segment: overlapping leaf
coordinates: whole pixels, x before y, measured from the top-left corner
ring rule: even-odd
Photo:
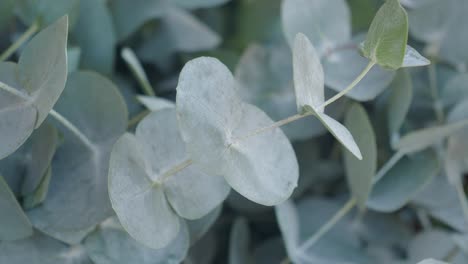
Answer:
[[[294,152],[289,141],[280,129],[276,128],[253,135],[249,135],[254,131],[273,124],[272,120],[263,112],[254,106],[241,101],[236,92],[236,83],[230,71],[220,62],[212,58],[204,57],[188,62],[181,73],[177,90],[177,113],[182,136],[186,143],[194,163],[204,169],[207,173],[224,176],[229,184],[238,192],[247,198],[258,203],[266,205],[272,205],[280,203],[289,197],[297,184],[298,174],[298,167]],[[276,144],[270,144],[273,139]]]
[[[306,36],[299,32],[296,36],[293,52],[293,66],[294,84],[296,95],[296,101],[299,114],[300,113],[312,112],[343,146],[359,159],[362,159],[361,153],[350,132],[345,127],[325,113],[322,105],[324,102],[324,75],[322,67],[316,51]]]
[[[68,26],[68,17],[63,17],[42,31],[28,43],[20,57],[18,64],[6,62],[0,64],[0,100],[0,130],[2,135],[1,142],[0,158],[7,156],[17,149],[27,139],[34,129],[40,126],[64,89],[67,76],[67,67],[66,50]]]
[[[35,227],[48,234],[58,238],[79,232],[84,234],[91,228],[111,215],[112,211],[107,192],[107,179],[108,163],[111,147],[119,136],[125,131],[127,124],[127,111],[123,99],[117,89],[111,82],[97,74],[88,72],[75,72],[70,75],[66,88],[55,108],[62,116],[54,115],[61,120],[56,124],[64,135],[64,142],[57,150],[56,157],[52,163],[52,177],[47,198],[40,206],[28,211],[28,215],[31,219]]]

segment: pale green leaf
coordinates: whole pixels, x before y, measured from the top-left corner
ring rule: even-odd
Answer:
[[[316,48],[320,56],[329,50],[348,41],[351,37],[351,15],[346,1],[342,0],[286,0],[282,2],[281,11],[282,27],[287,40],[292,48],[297,33],[303,33],[308,37]]]
[[[0,175],[0,211],[3,212],[0,221],[0,240],[8,241],[22,239],[32,235],[33,231],[31,224],[22,209],[16,198],[3,178]],[[0,261],[2,257],[2,254],[0,254]]]
[[[408,18],[406,12],[401,5],[398,0],[387,0],[378,11],[370,27],[365,41],[362,48],[363,55],[373,62],[390,69],[397,69],[401,67],[403,63],[407,44],[408,32]]]
[[[436,156],[432,151],[427,153],[423,153],[412,157],[404,158],[388,171],[382,179],[376,183],[374,187],[367,203],[368,207],[374,210],[382,212],[392,212],[397,210],[404,206],[409,201],[439,172],[439,163]]]
[[[377,147],[376,140],[373,128],[365,109],[360,104],[354,104],[347,113],[345,119],[345,124],[355,136],[355,140],[362,152],[363,160],[358,160],[355,156],[348,152],[344,152],[344,158],[346,171],[347,181],[360,209],[364,210],[366,206],[366,202],[372,187],[372,183],[376,172],[377,162]]]
[[[168,108],[173,108],[175,107],[175,103],[169,100],[163,98],[148,96],[137,95],[136,99],[149,110],[154,112]]]
[[[66,50],[68,34],[68,17],[64,16],[46,28],[42,31],[30,41],[21,54],[18,65],[18,81],[22,86],[31,96],[38,111],[38,116],[35,124],[35,128],[39,127],[47,116],[64,89],[67,78],[67,55]]]
[[[464,120],[440,126],[436,126],[415,131],[409,133],[403,136],[400,140],[395,147],[398,151],[405,153],[411,153],[420,151],[440,141],[468,125],[468,119],[464,119]]]
[[[189,246],[189,239],[187,229],[184,224],[181,224],[181,228],[175,240],[165,248],[159,249],[152,249],[140,244],[127,234],[116,218],[110,218],[103,222],[96,231],[86,238],[84,245],[88,254],[95,264],[130,264],[128,263],[149,264],[159,263],[176,264],[181,263],[187,253]]]
[[[263,112],[252,105],[242,102],[236,93],[236,83],[231,73],[224,65],[214,58],[203,57],[191,61],[186,64],[181,73],[177,90],[177,113],[182,136],[187,145],[188,150],[195,164],[210,174],[223,175],[231,187],[247,198],[258,203],[266,205],[274,205],[280,203],[289,197],[297,184],[298,174],[298,167],[294,152],[289,141],[280,129],[276,128],[251,136],[247,136],[257,129],[271,125],[273,121]],[[275,140],[275,144],[270,143]]]
[[[23,198],[23,202],[22,204],[23,206],[26,210],[31,209],[37,206],[45,200],[47,195],[50,181],[51,177],[51,171],[50,166],[45,172],[41,179],[40,180],[39,184],[35,190],[31,193],[26,194]]]
[[[36,228],[55,237],[62,232],[69,233],[87,230],[110,216],[112,211],[107,192],[107,184],[108,164],[111,147],[120,135],[124,133],[127,126],[127,110],[122,97],[113,83],[98,74],[89,72],[75,72],[70,75],[67,82],[67,86],[55,107],[54,117],[62,122],[54,122],[63,135],[64,141],[57,150],[52,163],[52,176],[46,200],[38,207],[28,211],[28,215]],[[60,118],[57,113],[61,114]]]
[[[320,106],[324,103],[324,74],[320,59],[315,49],[307,37],[303,33],[298,33],[295,38],[293,50],[293,65],[294,85],[296,97],[297,109],[300,114],[308,111],[323,112],[323,107]]]
[[[412,82],[411,77],[407,71],[401,70],[396,76],[394,80],[391,85],[391,90],[387,107],[387,114],[388,130],[392,140],[393,145],[393,139],[398,137],[400,129],[404,122],[412,101],[413,99],[413,86]]]

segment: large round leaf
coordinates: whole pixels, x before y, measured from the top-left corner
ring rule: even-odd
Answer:
[[[182,136],[186,143],[194,163],[210,174],[223,175],[231,186],[244,196],[253,201],[266,205],[278,204],[288,198],[297,184],[298,174],[298,167],[294,152],[289,141],[280,129],[276,128],[253,136],[247,136],[254,131],[274,123],[266,114],[254,106],[241,101],[236,93],[236,83],[230,71],[220,62],[213,58],[202,57],[188,62],[181,73],[177,90],[177,113]]]
[[[112,211],[107,192],[107,179],[108,163],[111,147],[119,136],[125,131],[127,124],[127,111],[122,97],[115,86],[111,82],[97,74],[88,72],[75,72],[70,75],[66,88],[55,108],[62,115],[57,125],[64,135],[64,142],[57,150],[55,158],[52,163],[52,177],[47,198],[42,205],[28,212],[35,227],[51,235],[62,232],[67,233],[89,229],[111,215]]]

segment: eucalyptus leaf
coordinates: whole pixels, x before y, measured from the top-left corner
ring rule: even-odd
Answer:
[[[250,231],[248,226],[248,222],[243,218],[239,218],[235,220],[235,221],[231,230],[229,242],[229,259],[228,264],[246,264],[251,263],[250,255],[249,251]]]
[[[28,25],[39,22],[41,27],[46,27],[65,15],[69,16],[70,28],[71,30],[75,24],[79,14],[79,10],[80,0],[63,0],[58,2],[53,0],[17,0],[17,6],[18,6],[17,10],[22,21]]]
[[[420,262],[417,263],[419,264],[449,264],[449,263],[441,261],[440,261],[433,259],[428,259],[424,260]]]
[[[96,71],[105,74],[110,74],[113,69],[115,57],[114,50],[116,43],[115,29],[110,12],[104,0],[80,0],[80,5],[79,16],[76,24],[71,36],[81,49],[81,64],[82,68]]]
[[[174,241],[165,248],[157,250],[143,246],[130,237],[115,218],[110,218],[103,222],[98,229],[85,240],[84,245],[88,254],[95,264],[116,264],[139,263],[143,264],[164,263],[179,263],[184,259],[189,247],[189,242],[187,228],[182,224],[179,233]]]
[[[325,76],[325,84],[334,91],[339,92],[343,90],[356,78],[369,62],[366,58],[361,56],[359,52],[358,44],[365,36],[360,34],[355,37],[349,43],[343,44],[343,47],[334,50],[326,54],[322,60]],[[373,67],[359,83],[351,90],[346,95],[346,96],[358,101],[366,101],[373,100],[387,88],[395,76],[395,72],[381,67],[377,65]],[[348,66],[353,64],[353,67]]]
[[[349,152],[344,152],[344,159],[346,171],[347,181],[353,195],[356,199],[359,207],[363,211],[366,207],[366,202],[371,191],[374,176],[375,176],[377,165],[377,146],[374,131],[366,111],[360,104],[354,104],[347,113],[345,119],[345,125],[349,128],[350,132],[356,135],[355,139],[362,152],[363,159],[359,160]]]
[[[404,59],[406,50],[408,34],[408,17],[406,12],[399,2],[399,0],[387,0],[378,11],[370,26],[366,40],[364,41],[362,49],[363,55],[373,62],[390,69],[397,69],[403,66]]]
[[[322,105],[324,102],[324,73],[319,59],[311,43],[304,34],[297,34],[293,51],[293,63],[294,85],[296,93],[298,112],[302,114],[309,112],[314,114],[320,121],[344,147],[359,159],[362,159],[361,153],[350,132],[342,125],[337,121],[325,114]]]
[[[468,120],[464,118],[464,120],[441,126],[436,126],[415,131],[409,133],[403,136],[399,142],[395,146],[397,150],[406,153],[411,153],[420,151],[430,146],[447,137],[468,125]]]
[[[16,198],[3,178],[0,175],[0,210],[4,213],[0,220],[0,240],[4,241],[8,241],[21,239],[33,235],[33,230],[31,224],[22,209]],[[1,260],[1,253],[0,258]]]
[[[187,225],[190,236],[190,241],[191,245],[197,244],[196,243],[200,240],[201,240],[214,224],[221,214],[222,208],[222,206],[219,206],[201,218],[193,220],[187,220],[185,221]]]
[[[10,23],[14,16],[15,0],[4,0],[6,1],[1,1],[0,6],[0,30],[2,30]]]
[[[424,57],[418,52],[413,48],[411,46],[407,46],[406,49],[404,57],[402,66],[400,67],[413,67],[426,66],[430,64],[430,61],[426,58]]]
[[[67,76],[67,64],[66,51],[68,20],[66,15],[42,31],[29,42],[20,57],[18,64],[3,61],[0,65],[0,113],[1,117],[0,126],[3,135],[7,135],[2,143],[2,151],[0,151],[0,158],[7,156],[23,144],[33,131],[34,128],[38,128],[44,120],[64,89]]]
[[[48,234],[67,233],[88,230],[111,215],[112,211],[107,192],[107,181],[108,161],[112,145],[125,130],[127,126],[127,110],[122,97],[113,83],[98,74],[89,72],[75,72],[70,75],[67,82],[67,86],[54,109],[62,115],[55,113],[54,117],[61,122],[55,122],[63,135],[64,141],[57,150],[55,157],[52,163],[52,177],[49,187],[49,192],[45,201],[40,206],[28,211],[28,215],[31,219],[35,227]],[[102,120],[106,120],[105,125]]]
[[[111,157],[109,176],[109,191],[112,204],[124,228],[136,239],[147,246],[155,249],[164,247],[174,239],[179,231],[178,216],[190,219],[197,219],[207,214],[222,202],[226,197],[229,191],[229,187],[221,176],[213,176],[202,173],[197,168],[180,166],[188,158],[184,144],[179,135],[174,108],[153,113],[144,119],[138,126],[136,130],[136,136],[126,134],[118,140],[114,147]],[[158,125],[165,122],[164,128]],[[147,208],[153,208],[150,212]],[[166,230],[162,234],[161,230]],[[172,148],[170,152],[166,151]]]
[[[392,144],[396,142],[393,140],[399,137],[400,129],[404,122],[410,107],[411,103],[413,99],[413,86],[410,74],[405,70],[401,70],[397,75],[391,85],[391,90],[387,107],[387,116],[388,130],[392,140]]]
[[[247,198],[258,203],[266,205],[272,205],[280,203],[289,197],[297,184],[298,174],[298,167],[294,152],[289,141],[280,129],[276,128],[252,136],[248,136],[252,131],[273,124],[272,120],[257,108],[241,101],[236,93],[236,83],[230,71],[220,62],[213,58],[204,57],[190,61],[186,64],[181,73],[177,90],[177,113],[182,136],[187,145],[188,150],[195,164],[210,174],[223,175],[228,183],[237,191]],[[273,139],[277,144],[269,144]]]
[[[439,169],[439,164],[437,158],[433,152],[429,152],[408,158],[404,158],[388,171],[382,179],[376,183],[367,203],[368,207],[374,210],[382,212],[392,212],[397,210],[404,206],[409,201],[438,173]]]
[[[306,35],[317,49],[319,56],[339,45],[348,41],[351,37],[351,15],[346,1],[342,0],[286,0],[282,2],[281,12],[282,24],[285,36],[291,46],[294,46],[295,37],[297,33],[302,33]],[[332,17],[328,16],[331,12],[335,15]]]
[[[213,7],[224,4],[230,1],[231,0],[173,0],[174,4],[181,7],[190,9],[197,8],[206,8]]]
[[[73,72],[78,70],[80,62],[81,56],[81,49],[77,47],[69,47],[67,50],[67,69],[69,73]]]
[[[37,187],[32,193],[28,194],[23,198],[23,202],[22,204],[25,209],[31,209],[37,206],[45,200],[48,192],[48,189],[51,177],[51,171],[50,166],[45,172],[41,179],[38,186]]]

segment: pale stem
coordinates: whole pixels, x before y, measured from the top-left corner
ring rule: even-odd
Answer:
[[[55,119],[64,126],[77,137],[90,149],[94,151],[95,148],[93,143],[89,140],[89,138],[82,133],[78,128],[67,119],[63,116],[54,110],[52,109],[49,113],[51,117]]]
[[[311,247],[337,223],[356,205],[356,199],[354,198],[350,198],[340,210],[336,212],[334,216],[326,223],[311,237],[306,241],[299,247],[298,252],[301,253],[305,252],[307,249]]]
[[[468,224],[468,204],[465,192],[463,188],[463,185],[461,181],[459,181],[458,184],[455,185],[457,192],[458,198],[461,204],[462,208],[462,209],[466,223]]]
[[[143,111],[139,113],[129,120],[127,128],[129,129],[131,128],[140,122],[143,118],[147,116],[150,112],[149,110],[143,110]]]
[[[316,233],[302,244],[299,248],[298,253],[303,254],[306,250],[314,245],[324,235],[340,221],[357,203],[356,199],[353,197],[348,200],[340,210],[335,213],[332,218],[325,223]],[[375,185],[389,170],[394,164],[404,156],[404,153],[400,152],[396,152],[381,168],[377,173],[375,179],[372,184]]]
[[[251,137],[282,126],[303,118],[308,116],[315,115],[311,112],[307,112],[303,114],[297,114],[276,122],[271,125],[258,129],[244,136],[239,137],[234,139],[234,141],[240,141],[245,140]],[[354,81],[346,88],[322,104],[321,106],[317,107],[317,109],[321,109],[337,100],[351,90],[362,80],[375,64],[374,62],[370,62],[366,67]]]
[[[141,64],[132,50],[128,48],[124,48],[122,51],[121,55],[125,62],[126,62],[132,73],[138,82],[142,89],[145,94],[149,96],[156,96],[152,87],[147,78],[143,68]]]
[[[16,50],[20,47],[33,35],[39,30],[39,25],[38,21],[35,21],[15,42],[6,50],[0,55],[0,61],[3,61],[10,57]]]
[[[1,89],[13,95],[25,100],[25,101],[29,101],[31,100],[28,96],[28,95],[14,88],[13,88],[6,84],[0,81],[0,89]]]
[[[437,78],[436,65],[432,62],[428,67],[429,84],[432,98],[433,98],[433,108],[436,115],[437,120],[439,123],[443,123],[444,119],[443,107],[439,99],[439,94],[437,86]]]
[[[354,81],[343,90],[338,93],[326,101],[321,105],[317,109],[321,109],[334,102],[346,94],[354,88],[367,74],[372,68],[375,64],[375,62],[371,61],[369,63],[362,72],[358,75]]]

